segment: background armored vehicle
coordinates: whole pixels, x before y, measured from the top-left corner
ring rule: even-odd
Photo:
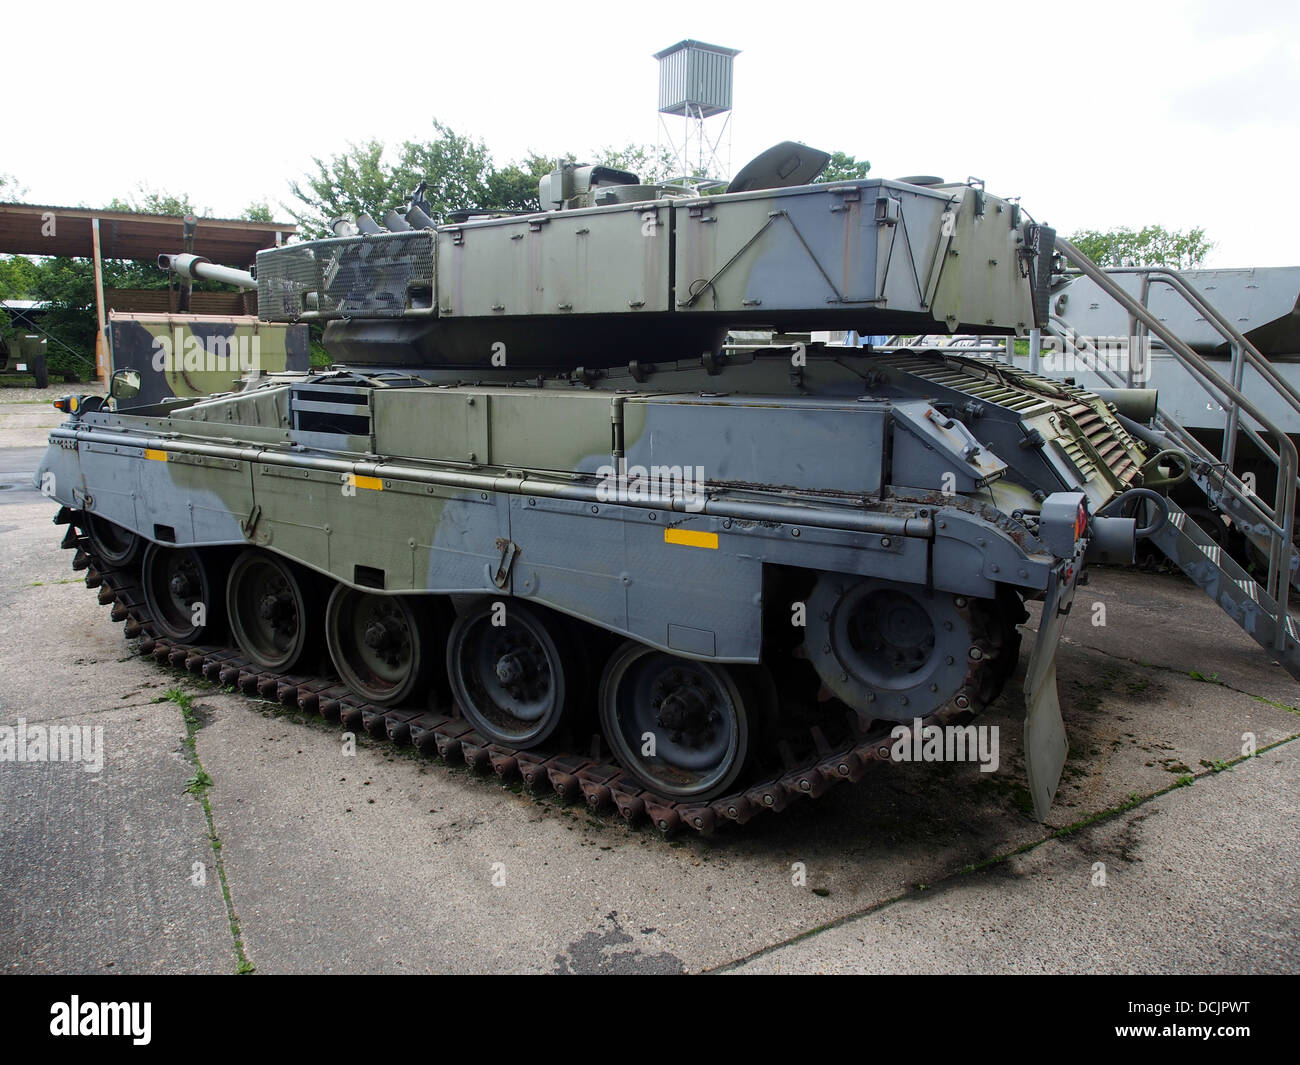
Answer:
[[[33,375],[36,388],[43,388],[48,386],[47,343],[44,337],[19,331],[0,336],[0,374]]]
[[[261,322],[255,316],[127,313],[112,311],[109,316],[109,344],[113,369],[138,370],[141,378],[141,392],[130,401],[131,406],[158,403],[169,397],[196,398],[234,389],[243,377],[286,372],[306,373],[310,366],[308,326]]]
[[[933,350],[866,351],[801,345],[726,357],[720,347],[729,326],[1017,333],[1046,322],[1054,233],[975,184],[874,180],[785,186],[779,173],[809,181],[821,153],[790,143],[774,152],[789,164],[747,168],[743,190],[704,197],[599,167],[561,168],[542,182],[543,213],[504,217],[467,213],[439,226],[418,201],[384,219],[339,220],[336,237],[259,252],[256,280],[263,319],[325,322],[332,371],[249,383],[232,394],[128,408],[69,398],[40,473],[79,570],[157,658],[471,762],[672,827],[745,821],[889,760],[893,727],[961,726],[997,696],[1018,664],[1025,601],[1044,603],[1025,675],[1027,773],[1036,811],[1048,810],[1067,750],[1055,684],[1055,650],[1080,576],[1089,560],[1132,561],[1138,534],[1221,576],[1236,620],[1295,671],[1295,634],[1273,574],[1263,589],[1229,560],[1204,553],[1165,492],[1188,468],[1127,392],[1098,395],[1013,368]],[[141,383],[125,373],[113,385],[122,400]]]

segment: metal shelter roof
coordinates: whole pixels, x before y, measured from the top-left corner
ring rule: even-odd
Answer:
[[[183,226],[181,217],[75,207],[0,202],[0,253],[93,258],[92,219],[99,219],[102,258],[154,261],[159,253],[182,250]],[[257,250],[275,246],[298,232],[295,224],[275,222],[267,223],[198,217],[193,252],[217,263],[245,269],[254,262]]]

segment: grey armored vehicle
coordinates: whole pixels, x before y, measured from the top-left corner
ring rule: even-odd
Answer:
[[[867,351],[807,345],[725,354],[727,329],[851,328],[866,333],[1020,333],[1046,321],[1055,235],[977,184],[874,180],[809,184],[825,155],[789,142],[762,156],[721,195],[704,196],[603,167],[562,167],[541,182],[542,212],[516,216],[468,210],[436,223],[417,196],[405,212],[336,222],[336,236],[259,252],[255,276],[262,319],[322,323],[331,371],[255,380],[227,395],[130,406],[139,381],[119,374],[111,404],[69,398],[39,475],[87,581],[155,658],[496,771],[650,819],[663,830],[745,821],[888,761],[895,724],[963,724],[994,699],[1017,667],[1025,600],[1044,601],[1026,673],[1026,761],[1035,809],[1047,812],[1067,750],[1053,663],[1080,573],[1092,558],[1131,562],[1137,539],[1175,521],[1161,487],[1183,476],[1174,455],[1136,433],[1143,415],[1123,392],[1098,395],[991,362],[928,350]],[[1253,631],[1286,656],[1295,634],[1274,635],[1259,591]],[[171,266],[205,277],[203,262],[176,255]]]

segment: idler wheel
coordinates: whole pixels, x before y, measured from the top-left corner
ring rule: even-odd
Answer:
[[[241,553],[232,566],[227,583],[226,600],[227,612],[236,642],[246,656],[265,670],[290,671],[313,644],[318,613],[309,576],[292,563],[268,552],[252,549]]]
[[[568,620],[513,600],[481,601],[458,615],[452,627],[447,647],[447,671],[453,694],[465,717],[479,733],[497,742],[524,749],[542,744],[569,718],[578,699],[581,680]]]
[[[104,565],[117,569],[125,569],[138,557],[142,543],[141,538],[134,533],[102,517],[86,511],[83,521],[84,530],[92,545],[95,552]]]
[[[219,556],[215,552],[151,544],[144,551],[142,566],[142,583],[145,599],[152,616],[151,626],[159,636],[184,644],[198,643],[218,632],[223,614],[223,598],[218,591],[223,585]]]
[[[598,706],[602,731],[620,764],[656,794],[677,799],[709,800],[730,791],[746,767],[753,749],[751,719],[764,713],[767,707],[742,669],[681,658],[629,640],[619,649],[606,668],[600,686]]]
[[[422,596],[373,594],[339,584],[334,590],[327,604],[325,620],[326,641],[332,661],[345,685],[364,701],[383,706],[401,705],[423,695],[434,673],[441,643],[429,604]]]

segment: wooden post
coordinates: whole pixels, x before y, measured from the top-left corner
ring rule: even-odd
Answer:
[[[189,313],[191,309],[192,279],[188,276],[182,275],[179,282],[179,289],[177,310],[181,313]],[[193,254],[194,238],[197,221],[195,215],[187,214],[182,218],[183,232],[183,251],[188,254]]]
[[[96,375],[102,382],[106,382],[109,375],[108,356],[106,334],[106,313],[104,303],[104,293],[100,233],[100,221],[97,217],[92,219],[93,256],[97,319],[98,324],[95,347],[95,359]]]

